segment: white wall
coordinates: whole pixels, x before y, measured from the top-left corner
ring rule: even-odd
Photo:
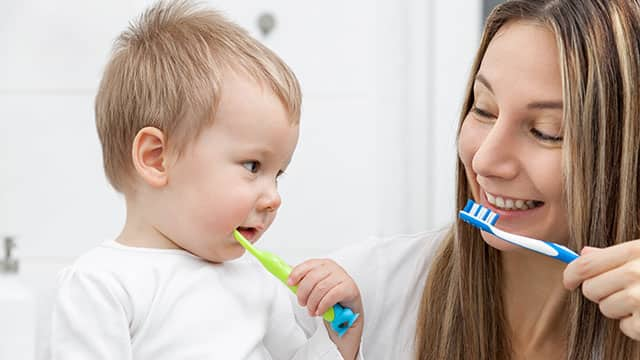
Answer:
[[[445,224],[453,219],[453,166],[455,158],[455,131],[461,96],[480,30],[480,1],[458,0],[421,1],[417,0],[327,0],[319,2],[284,0],[208,1],[222,10],[281,55],[296,72],[302,84],[304,97],[300,144],[288,173],[281,181],[283,206],[276,222],[260,243],[293,263],[308,257],[317,256],[368,236],[410,232]],[[113,39],[150,0],[80,1],[17,0],[0,2],[0,234],[16,235],[22,264],[22,278],[39,293],[51,293],[55,271],[81,253],[118,233],[124,217],[123,200],[108,187],[102,173],[99,143],[94,129],[92,102]],[[274,14],[278,23],[273,34],[262,39],[255,21],[264,10]],[[49,297],[39,297],[41,316],[48,314]]]

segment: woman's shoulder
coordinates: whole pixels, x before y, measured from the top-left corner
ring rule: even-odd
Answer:
[[[410,259],[414,258],[428,260],[437,249],[439,245],[446,236],[448,229],[438,229],[409,234],[401,234],[383,237],[371,237],[366,240],[358,242],[338,250],[330,256],[338,262],[349,263],[365,263],[378,262],[382,261],[388,265],[398,262],[405,263]]]
[[[381,289],[398,286],[418,286],[424,279],[435,253],[448,233],[447,229],[429,231],[378,238],[374,237],[341,249],[330,256],[348,272],[364,293],[378,293]]]
[[[331,257],[347,271],[357,284],[361,294],[365,313],[369,314],[365,331],[371,334],[377,334],[376,325],[382,320],[380,314],[385,314],[386,322],[400,325],[407,314],[414,316],[417,312],[417,305],[429,267],[436,252],[448,233],[447,229],[439,230],[382,237],[373,237],[365,241],[359,242],[344,248],[334,253]]]

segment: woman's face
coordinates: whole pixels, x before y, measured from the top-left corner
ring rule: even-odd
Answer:
[[[553,33],[541,25],[531,22],[517,21],[505,24],[491,41],[482,62],[473,86],[474,104],[464,120],[459,137],[459,156],[464,165],[467,177],[475,200],[501,215],[496,225],[506,231],[543,240],[566,244],[568,240],[567,210],[563,199],[562,172],[562,86],[558,51]],[[482,231],[482,238],[490,245],[501,250],[511,250],[515,247]]]

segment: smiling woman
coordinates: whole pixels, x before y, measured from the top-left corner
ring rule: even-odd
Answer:
[[[497,7],[489,17],[474,67],[459,132],[458,207],[462,207],[467,198],[473,198],[501,215],[500,227],[513,232],[582,249],[586,246],[602,247],[612,261],[600,260],[600,272],[584,270],[597,254],[586,254],[567,268],[563,279],[570,288],[590,279],[573,275],[577,272],[596,277],[608,271],[633,272],[633,262],[611,256],[623,246],[630,250],[638,247],[640,205],[637,192],[638,156],[640,129],[636,116],[638,112],[637,78],[640,68],[640,56],[638,52],[640,10],[636,1],[568,1],[509,1]],[[454,353],[453,358],[527,358],[626,359],[639,357],[637,322],[640,308],[622,305],[612,322],[610,313],[600,312],[597,302],[638,287],[636,277],[601,291],[597,299],[576,292],[569,294],[562,289],[563,265],[512,247],[491,236],[458,224],[446,238],[439,257],[433,264],[423,297],[421,316],[417,327],[419,356],[422,360]],[[514,209],[515,203],[529,205],[524,209]],[[447,298],[446,303],[433,298]]]
[[[368,242],[335,255],[339,262],[352,274],[361,289],[367,322],[365,328],[364,353],[383,359],[524,359],[619,360],[640,358],[640,232],[640,152],[640,93],[637,82],[640,77],[640,3],[628,0],[510,0],[496,7],[488,18],[471,73],[458,128],[457,209],[462,209],[470,198],[500,215],[499,227],[508,232],[562,244],[582,254],[569,265],[514,246],[458,221],[445,232],[429,232]],[[415,315],[418,322],[406,324]],[[582,284],[582,291],[570,291]]]
[[[489,17],[474,67],[459,132],[458,208],[471,196],[501,215],[500,226],[506,230],[567,245],[575,249],[593,246],[608,248],[602,252],[620,253],[619,246],[637,249],[639,205],[636,180],[639,170],[637,150],[639,137],[637,80],[640,68],[640,56],[638,52],[640,9],[635,1],[568,1],[509,1],[497,7]],[[420,359],[437,358],[446,354],[452,358],[527,358],[626,359],[639,357],[637,324],[638,308],[625,306],[612,321],[608,313],[601,313],[593,298],[576,292],[569,294],[562,289],[562,265],[512,247],[489,235],[479,233],[459,223],[446,238],[438,258],[434,261],[422,300],[422,310],[417,330],[418,350]],[[594,255],[583,252],[583,257],[568,267],[563,280],[572,288],[588,278],[571,275],[578,271],[595,277],[609,270],[623,273],[633,271],[633,260],[601,261],[600,273],[583,271]],[[599,301],[610,295],[639,287],[635,277],[627,283],[619,283],[600,293]],[[514,209],[512,204],[528,204],[527,209]]]

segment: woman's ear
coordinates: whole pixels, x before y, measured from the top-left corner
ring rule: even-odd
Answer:
[[[162,187],[166,185],[168,181],[167,169],[165,165],[167,160],[168,155],[165,136],[162,131],[154,127],[144,127],[138,131],[134,139],[132,149],[132,158],[134,167],[137,173],[145,183],[153,187]]]

